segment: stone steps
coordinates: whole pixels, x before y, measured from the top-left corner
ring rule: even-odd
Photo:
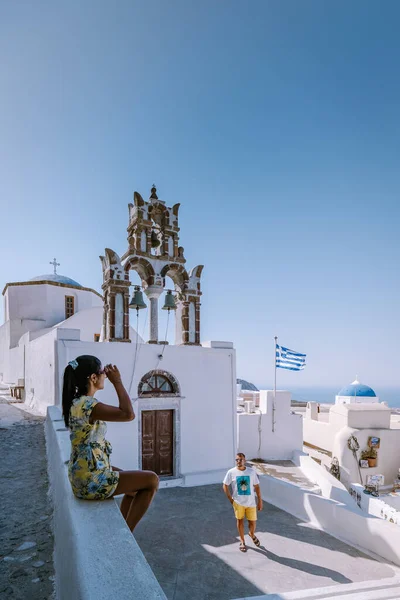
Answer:
[[[321,588],[314,588],[290,592],[285,592],[277,594],[270,594],[249,598],[240,598],[235,600],[332,600],[400,600],[400,578],[396,576],[391,578],[379,580],[359,582],[350,584],[334,585]]]

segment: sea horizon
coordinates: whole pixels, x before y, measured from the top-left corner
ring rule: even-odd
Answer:
[[[335,403],[335,397],[342,386],[338,385],[339,386],[325,386],[303,387],[279,386],[279,389],[282,389],[290,391],[292,395],[292,400],[300,401],[302,402],[313,401],[322,403],[333,404]],[[400,386],[390,386],[388,387],[381,387],[375,390],[380,402],[387,402],[390,407],[395,408],[400,408]],[[260,389],[273,389],[273,385],[267,385],[265,386],[260,386]]]

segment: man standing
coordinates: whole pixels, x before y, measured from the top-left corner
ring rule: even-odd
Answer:
[[[247,552],[244,536],[244,517],[248,519],[249,534],[256,546],[260,546],[260,542],[255,535],[255,531],[257,516],[257,510],[261,511],[263,506],[258,477],[254,469],[246,467],[246,459],[244,454],[239,452],[236,456],[236,466],[228,471],[223,482],[223,489],[226,495],[233,506],[240,538],[240,544],[239,549],[243,552]],[[232,487],[232,493],[231,495],[230,486]],[[257,494],[257,503],[255,496]]]

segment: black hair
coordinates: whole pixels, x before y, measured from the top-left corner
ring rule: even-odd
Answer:
[[[237,452],[236,456],[239,456],[243,458],[246,458],[244,453],[240,452]]]
[[[101,367],[101,362],[97,357],[88,355],[77,356],[75,360],[68,364],[64,371],[62,399],[62,408],[63,416],[66,427],[69,427],[69,418],[70,410],[73,400],[87,394],[88,389],[89,379],[92,374],[99,374]],[[71,363],[77,363],[72,366]]]

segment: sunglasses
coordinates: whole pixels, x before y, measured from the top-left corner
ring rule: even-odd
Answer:
[[[100,375],[105,375],[105,370],[104,368],[102,369],[96,373],[95,374],[99,376]],[[90,376],[87,377],[90,378]]]

